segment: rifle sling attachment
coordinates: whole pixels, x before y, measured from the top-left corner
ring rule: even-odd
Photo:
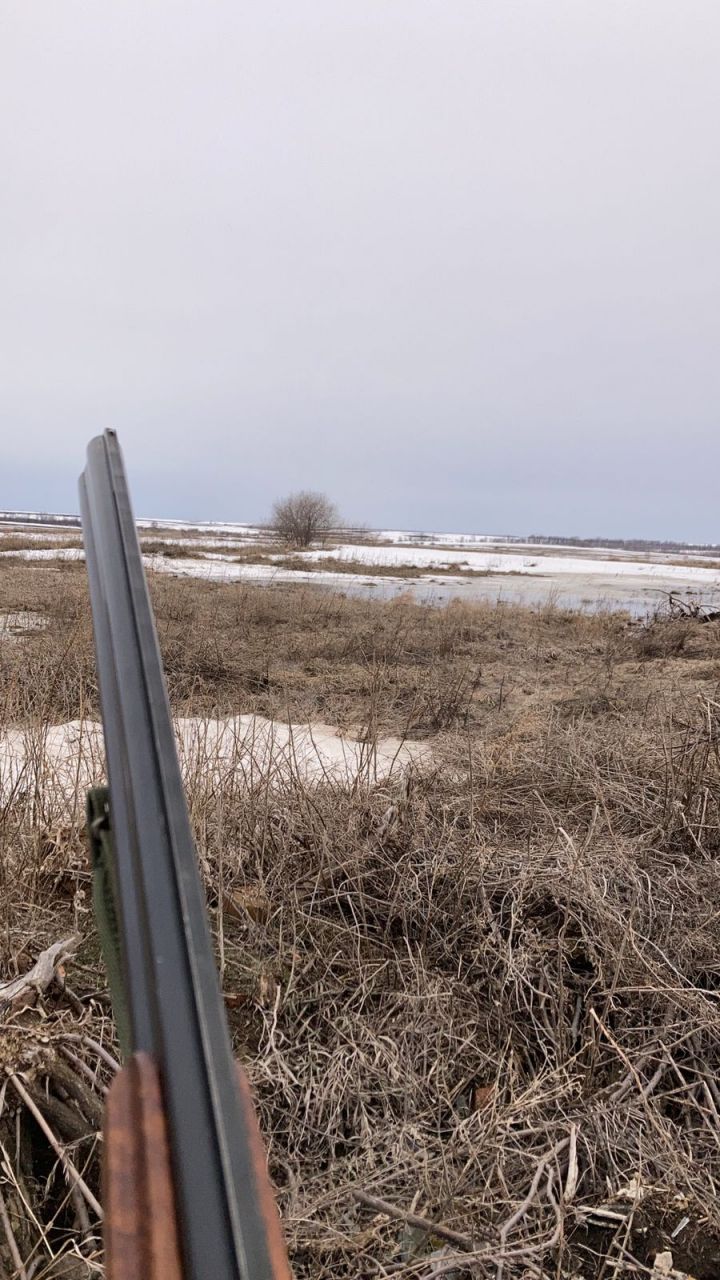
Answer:
[[[117,1034],[123,1058],[127,1058],[131,1052],[130,1026],[122,962],[121,938],[117,910],[117,895],[115,887],[115,855],[110,813],[109,788],[102,786],[88,790],[86,808],[92,867],[92,885],[94,913],[107,975]]]

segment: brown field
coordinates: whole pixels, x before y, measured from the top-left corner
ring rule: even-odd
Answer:
[[[620,616],[459,603],[437,610],[404,597],[387,602],[347,598],[313,588],[218,584],[157,574],[150,581],[173,709],[179,716],[252,712],[284,721],[332,724],[372,742],[389,734],[423,742],[432,754],[423,764],[376,782],[368,774],[308,784],[291,770],[241,786],[231,766],[223,776],[197,762],[186,781],[234,1041],[253,1084],[295,1274],[299,1277],[593,1278],[650,1275],[656,1252],[670,1249],[675,1269],[705,1280],[720,1276],[720,1086],[720,624],[660,619],[645,627]],[[0,1276],[82,1278],[103,1274],[98,1224],[100,1109],[118,1051],[92,917],[80,788],[59,784],[43,747],[48,726],[99,715],[83,564],[0,562],[0,615],[38,614],[47,626],[0,638],[0,733],[23,727],[29,744],[24,774],[7,789],[0,746],[0,982],[25,973],[48,945],[77,932],[82,941],[64,976],[26,1008],[0,1003]]]
[[[38,536],[31,540],[24,533],[4,533],[0,528],[0,552],[10,554],[27,550],[61,550],[71,548],[81,547],[82,541],[80,533],[75,534],[71,533],[46,537]]]

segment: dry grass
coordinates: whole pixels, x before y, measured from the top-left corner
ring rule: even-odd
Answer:
[[[80,531],[76,533],[58,534],[46,537],[37,534],[31,539],[21,533],[3,533],[0,529],[0,552],[11,553],[29,550],[61,550],[80,547],[82,543]]]
[[[639,627],[620,617],[462,604],[435,610],[406,599],[385,603],[347,599],[308,588],[282,590],[158,577],[151,583],[173,703],[178,712],[247,711],[421,737],[433,742],[434,767],[381,783],[303,785],[294,773],[246,789],[230,761],[222,778],[197,759],[186,782],[236,1045],[254,1084],[295,1271],[298,1276],[494,1277],[583,1276],[601,1280],[648,1273],[655,1253],[685,1216],[690,1221],[670,1243],[676,1267],[705,1280],[718,1276],[720,1143],[719,1038],[720,626],[692,621]],[[84,943],[66,971],[71,991],[49,993],[37,1009],[5,1013],[0,1072],[16,1073],[95,1195],[97,1101],[112,1071],[113,1033],[91,916],[79,797],[54,788],[42,750],[43,725],[96,714],[96,692],[83,567],[10,567],[0,575],[0,611],[33,610],[48,618],[48,628],[0,648],[3,723],[33,726],[36,744],[21,786],[0,808],[2,977],[24,971],[45,945],[78,930]],[[101,1266],[96,1217],[82,1192],[70,1187],[28,1106],[10,1084],[0,1098],[1,1189],[10,1228],[28,1275],[90,1276]],[[0,1222],[0,1272],[20,1276]]]

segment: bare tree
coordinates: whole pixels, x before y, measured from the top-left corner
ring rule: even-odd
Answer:
[[[295,547],[306,547],[332,530],[338,528],[340,521],[336,507],[324,494],[311,491],[300,491],[274,503],[270,525],[279,538]]]

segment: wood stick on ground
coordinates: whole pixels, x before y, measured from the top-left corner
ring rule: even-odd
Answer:
[[[524,1200],[515,1212],[500,1228],[499,1233],[501,1244],[504,1252],[508,1235],[522,1220],[536,1199],[539,1186],[544,1173],[553,1171],[548,1166],[570,1145],[571,1139],[565,1138],[556,1143],[544,1157],[539,1161],[529,1190]],[[502,1280],[504,1265],[504,1259],[501,1255],[497,1269],[497,1280]],[[561,1228],[561,1220],[558,1218],[558,1225],[551,1241],[543,1248],[552,1246]],[[549,1197],[558,1217],[558,1210],[556,1203],[550,1193]],[[551,1176],[548,1183],[548,1191],[550,1188]]]
[[[577,1124],[572,1124],[569,1141],[568,1164],[568,1168],[566,1180],[562,1198],[564,1204],[570,1204],[574,1198],[577,1187],[578,1177],[577,1142],[577,1135],[578,1129]]]
[[[1,1188],[0,1189],[0,1217],[10,1253],[17,1275],[17,1280],[28,1280],[27,1273],[24,1267],[14,1234]]]
[[[106,1048],[95,1039],[88,1036],[72,1033],[66,1033],[63,1037],[63,1041],[80,1044],[85,1046],[97,1055],[114,1073],[118,1073],[121,1069],[120,1064]]]
[[[36,1001],[38,994],[46,990],[55,979],[58,966],[73,955],[81,940],[79,935],[75,934],[63,940],[56,942],[42,952],[31,969],[17,978],[0,984],[0,1011],[4,1008],[17,1008]]]
[[[517,1210],[501,1227],[499,1233],[503,1246],[511,1230],[519,1224],[534,1201],[541,1179],[551,1160],[557,1157],[563,1150],[569,1146],[570,1139],[566,1138],[555,1144],[545,1156],[539,1161],[529,1190],[525,1198]]]
[[[66,1045],[61,1043],[60,1048],[61,1053],[71,1062],[76,1070],[85,1077],[92,1088],[99,1091],[103,1097],[107,1094],[107,1087],[102,1084],[98,1077],[97,1073],[92,1070],[84,1060],[83,1060]]]
[[[474,1248],[473,1242],[469,1237],[457,1232],[450,1228],[398,1207],[385,1200],[370,1194],[360,1189],[353,1189],[352,1194],[357,1201],[370,1208],[388,1215],[448,1241],[467,1252],[473,1252]]]
[[[8,1078],[15,1089],[36,1120],[59,1159],[68,1176],[75,1182],[88,1204],[101,1222],[103,1219],[103,1210],[99,1203],[72,1162],[47,1123],[32,1098],[16,1075],[10,1074]]]

